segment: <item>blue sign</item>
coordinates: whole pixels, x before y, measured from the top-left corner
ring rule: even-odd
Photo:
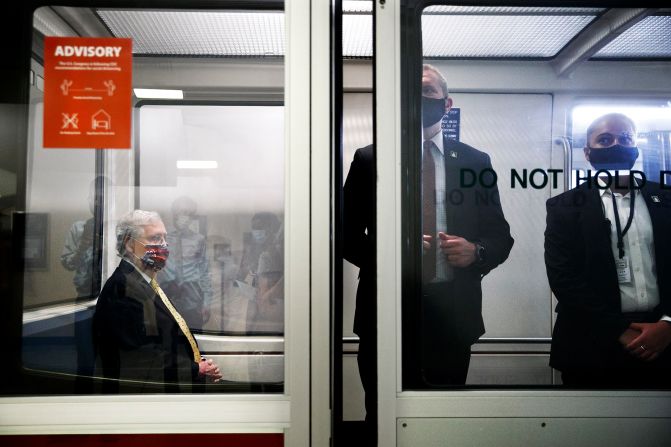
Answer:
[[[442,127],[443,133],[447,138],[455,141],[459,141],[460,137],[460,108],[451,108],[447,114],[443,116],[442,123]]]

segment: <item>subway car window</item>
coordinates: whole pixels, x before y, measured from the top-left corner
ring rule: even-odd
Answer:
[[[572,149],[572,184],[576,185],[584,182],[587,178],[587,170],[594,171],[594,167],[589,164],[585,158],[583,149],[587,145],[586,136],[586,131],[589,125],[599,117],[605,115],[613,110],[617,110],[629,117],[636,123],[636,132],[635,141],[640,153],[634,164],[633,169],[642,172],[646,179],[662,184],[668,184],[668,172],[671,168],[670,150],[671,109],[667,100],[651,100],[642,98],[636,101],[624,101],[615,99],[611,101],[585,100],[575,106],[571,114],[572,131],[570,140]]]
[[[284,303],[282,282],[283,270],[283,228],[284,182],[282,137],[283,133],[283,107],[256,105],[142,105],[139,110],[140,204],[168,216],[168,243],[172,254],[158,276],[167,291],[186,298],[181,310],[191,329],[232,334],[267,334],[282,335]],[[176,188],[182,195],[176,198],[166,197],[163,190],[167,187]],[[256,134],[258,122],[263,123],[263,134]],[[211,248],[206,245],[206,237],[210,240]],[[209,257],[207,248],[214,252]]]
[[[655,33],[636,32],[636,27],[664,23],[669,17],[625,9],[587,8],[471,7],[443,5],[425,7],[421,14],[405,9],[415,27],[407,32],[403,114],[415,127],[409,132],[403,151],[403,241],[409,241],[403,250],[403,389],[446,389],[477,387],[665,388],[669,388],[671,322],[665,271],[668,260],[668,200],[669,140],[668,51],[649,53],[640,46],[653,45]],[[595,43],[598,28],[619,19],[631,32],[613,33]]]
[[[65,392],[97,393],[152,392],[282,392],[284,379],[284,171],[284,15],[282,10],[208,10],[198,11],[40,7],[34,13],[33,45],[27,169],[24,258],[22,367],[28,376],[53,378]]]

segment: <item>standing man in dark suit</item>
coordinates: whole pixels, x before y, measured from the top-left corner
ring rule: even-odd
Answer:
[[[190,388],[191,383],[204,383],[206,378],[218,382],[222,377],[216,364],[201,356],[196,342],[184,320],[156,281],[156,275],[165,265],[169,254],[166,242],[167,233],[160,216],[154,212],[136,210],[121,218],[116,228],[118,254],[122,257],[120,264],[105,284],[99,297],[94,316],[94,337],[100,355],[104,377],[112,379],[131,380],[141,387],[148,383],[165,384],[166,391],[179,391],[185,384]],[[107,382],[109,392],[118,391],[119,382]]]
[[[485,330],[481,310],[481,278],[506,259],[513,245],[510,229],[503,214],[489,156],[467,145],[447,138],[441,130],[442,119],[452,106],[445,78],[435,67],[425,64],[422,75],[423,155],[423,279],[422,314],[419,322],[421,350],[417,387],[459,385],[465,384],[470,358],[470,347]],[[367,422],[376,423],[376,389],[375,228],[375,175],[372,145],[356,151],[344,188],[345,258],[360,268],[354,328],[360,339],[358,360],[361,378],[366,392]],[[462,169],[482,175],[483,182],[469,187],[461,186]]]
[[[364,390],[366,415],[365,420],[365,441],[361,445],[377,446],[377,378],[376,346],[377,348],[375,243],[376,193],[376,180],[373,145],[356,150],[344,187],[343,198],[344,245],[344,258],[359,268],[359,281],[356,294],[356,305],[353,332],[359,336],[359,344],[357,358],[359,373]]]
[[[471,355],[471,346],[485,331],[482,315],[482,301],[481,280],[487,273],[507,259],[514,242],[502,210],[494,172],[488,155],[467,145],[447,138],[441,131],[442,118],[452,106],[445,78],[435,67],[427,64],[423,66],[422,87],[423,152],[422,158],[423,246],[422,274],[423,273],[420,332],[421,353],[420,358],[420,379],[424,385],[441,387],[465,384]],[[461,181],[468,178],[467,173],[472,173],[481,180],[477,182]]]
[[[548,200],[545,239],[545,260],[550,285],[558,301],[556,322],[554,328],[550,364],[562,372],[563,383],[568,386],[582,388],[665,388],[671,385],[671,262],[671,191],[630,173],[639,152],[636,146],[636,128],[634,122],[623,114],[613,113],[598,118],[587,128],[585,157],[597,171],[580,186]]]

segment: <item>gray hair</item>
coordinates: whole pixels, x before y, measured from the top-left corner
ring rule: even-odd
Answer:
[[[446,79],[442,73],[434,66],[430,64],[423,64],[423,71],[430,71],[434,73],[437,77],[445,98],[449,97],[449,92]]]
[[[125,244],[128,238],[138,238],[144,236],[144,226],[156,222],[161,222],[162,220],[159,214],[153,211],[146,211],[137,209],[123,216],[118,222],[116,226],[116,237],[117,241],[116,246],[117,252],[119,256],[124,256],[125,252]]]

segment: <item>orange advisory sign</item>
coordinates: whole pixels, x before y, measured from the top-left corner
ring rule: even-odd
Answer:
[[[43,147],[48,148],[110,148],[131,149],[131,98],[132,76],[132,40],[124,38],[45,37],[44,48],[44,130]]]

